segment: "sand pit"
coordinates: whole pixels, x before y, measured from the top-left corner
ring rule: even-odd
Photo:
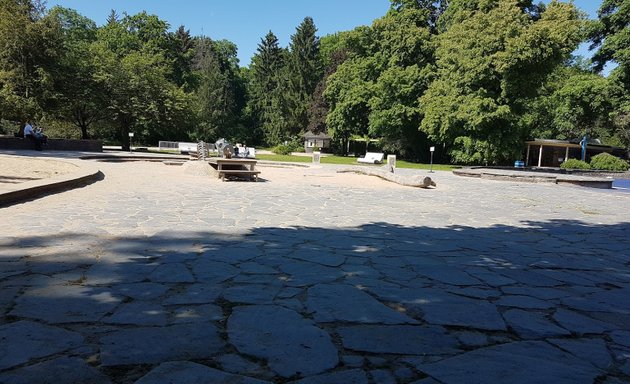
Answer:
[[[15,184],[35,180],[50,178],[74,172],[78,170],[78,166],[68,162],[56,160],[18,156],[12,156],[0,155],[0,183],[8,183]]]

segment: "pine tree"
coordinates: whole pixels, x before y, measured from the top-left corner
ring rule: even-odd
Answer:
[[[170,53],[173,57],[173,73],[172,78],[175,84],[189,91],[193,88],[192,63],[194,52],[194,43],[189,31],[182,24],[172,36],[172,45]]]
[[[268,144],[275,145],[287,138],[288,134],[287,130],[286,107],[282,78],[282,73],[286,62],[284,50],[279,45],[277,37],[270,30],[259,44],[256,54],[252,60],[251,98],[250,107],[260,128],[264,132],[265,140]]]
[[[113,9],[111,9],[110,13],[108,16],[106,23],[109,24],[114,24],[119,22],[119,18],[120,18],[117,12]]]
[[[307,110],[312,98],[314,91],[322,76],[322,68],[321,59],[319,53],[319,39],[316,35],[317,30],[312,18],[306,17],[302,23],[297,27],[296,32],[291,39],[289,58],[287,69],[287,88],[286,99],[289,111],[289,128],[291,135],[295,136],[302,132],[304,132],[308,124],[308,117]]]

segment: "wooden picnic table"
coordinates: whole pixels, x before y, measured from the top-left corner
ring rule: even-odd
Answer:
[[[257,177],[260,171],[256,171],[255,167],[258,160],[253,159],[233,158],[229,159],[225,158],[217,158],[210,161],[216,163],[218,174],[219,172],[219,178],[224,181],[226,176],[228,176],[243,178],[243,177],[252,179],[257,182]]]

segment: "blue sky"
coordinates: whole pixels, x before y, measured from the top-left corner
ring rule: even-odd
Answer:
[[[281,46],[287,46],[295,29],[307,15],[313,18],[321,36],[339,31],[348,30],[360,25],[370,25],[373,20],[382,16],[387,12],[390,2],[385,0],[240,0],[235,2],[210,0],[48,0],[47,4],[48,8],[58,5],[76,10],[81,14],[93,20],[100,26],[104,23],[112,8],[119,13],[135,14],[144,10],[151,14],[155,14],[170,24],[172,29],[176,29],[179,25],[184,25],[194,35],[205,35],[215,39],[226,39],[235,43],[239,49],[239,57],[241,65],[247,66],[262,37],[271,29],[279,38]],[[602,0],[575,0],[575,4],[594,18]],[[578,53],[582,55],[588,55],[587,46],[582,46]]]

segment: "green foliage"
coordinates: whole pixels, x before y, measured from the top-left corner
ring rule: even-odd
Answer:
[[[620,65],[622,70],[627,72],[630,65],[630,30],[628,26],[630,22],[630,2],[623,0],[603,0],[598,12],[598,20],[591,26],[590,36],[592,43],[591,48],[599,48],[593,58],[596,70],[601,71],[607,62],[613,61]]]
[[[335,152],[346,152],[350,137],[379,138],[380,149],[404,158],[428,162],[428,146],[436,145],[450,160],[462,163],[498,163],[512,161],[520,155],[523,140],[531,137],[572,139],[587,134],[613,146],[630,146],[629,2],[622,0],[603,0],[598,19],[589,24],[588,36],[597,52],[593,61],[596,72],[611,62],[619,65],[607,78],[592,72],[591,65],[569,60],[569,55],[586,35],[586,24],[573,4],[556,1],[536,6],[532,0],[391,0],[389,12],[369,25],[318,38],[314,21],[308,17],[297,27],[288,48],[282,48],[271,31],[263,38],[249,68],[240,68],[234,43],[192,35],[183,25],[171,32],[167,22],[145,12],[134,15],[111,13],[102,27],[71,9],[55,7],[47,11],[42,0],[0,0],[0,119],[16,121],[34,117],[52,135],[87,138],[96,137],[127,146],[129,131],[135,134],[134,142],[151,144],[161,139],[213,141],[220,137],[253,145],[291,143],[285,150],[302,150],[301,132],[308,130],[333,135]]]
[[[628,162],[624,160],[605,152],[599,154],[592,157],[590,163],[590,167],[593,169],[603,170],[618,171],[627,171],[629,167]]]
[[[451,22],[446,31],[439,36],[437,52],[437,76],[420,99],[420,111],[424,114],[420,128],[434,141],[444,143],[449,150],[453,160],[459,163],[495,163],[508,162],[519,155],[526,130],[520,119],[528,100],[533,98],[545,78],[579,43],[582,24],[574,5],[552,2],[541,15],[527,12],[529,6],[513,1],[469,1],[454,1],[449,11]]]
[[[106,109],[103,89],[99,85],[94,79],[94,66],[90,56],[86,54],[90,49],[90,45],[96,41],[97,25],[91,20],[79,14],[73,10],[57,6],[50,10],[48,16],[55,19],[60,26],[63,39],[63,54],[58,63],[58,71],[56,75],[55,87],[58,92],[57,104],[52,112],[54,116],[66,121],[70,121],[81,130],[81,138],[86,139],[90,137],[88,130],[92,124],[106,117]]]
[[[168,24],[153,16],[142,13],[134,16],[126,16],[119,21],[110,22],[98,31],[97,39],[90,47],[90,53],[93,61],[95,81],[104,92],[107,103],[108,120],[116,127],[118,138],[125,149],[129,148],[128,134],[132,129],[136,135],[134,139],[139,142],[154,142],[160,137],[169,136],[171,140],[181,135],[178,131],[187,127],[180,124],[183,116],[191,115],[189,108],[192,103],[188,95],[168,80],[172,72],[172,68],[165,54],[169,41]]]
[[[560,168],[565,169],[569,169],[586,170],[591,169],[591,166],[586,162],[581,160],[575,159],[568,159],[562,163],[560,167]]]
[[[384,17],[375,21],[370,28],[360,27],[350,33],[340,35],[337,45],[345,49],[349,58],[338,67],[336,72],[329,77],[324,95],[331,107],[327,117],[328,132],[345,148],[345,143],[351,135],[381,137],[386,149],[392,152],[405,155],[410,158],[418,158],[423,135],[418,130],[421,119],[418,99],[426,89],[430,78],[434,47],[425,9],[401,6]]]
[[[630,2],[623,0],[603,0],[598,12],[598,20],[592,23],[589,36],[592,43],[591,49],[598,49],[593,57],[594,69],[601,72],[607,63],[613,63],[618,65],[607,78],[611,84],[610,98],[614,110],[609,114],[613,122],[612,127],[614,131],[613,137],[618,140],[619,145],[630,146],[630,27]]]
[[[438,22],[443,13],[446,11],[449,4],[449,0],[390,0],[391,4],[391,11],[420,10],[425,11],[428,15],[427,20],[433,33],[437,32]]]
[[[23,120],[27,118],[41,117],[54,101],[56,96],[54,88],[54,74],[61,51],[61,41],[60,27],[55,18],[45,16],[43,3],[36,0],[26,0],[22,1],[0,1],[0,65],[0,117],[15,120]]]
[[[263,133],[265,143],[273,145],[278,144],[285,140],[288,135],[288,128],[287,109],[284,92],[286,85],[283,75],[287,60],[286,51],[279,47],[277,37],[270,31],[259,43],[256,55],[252,58],[251,73],[249,84],[250,98],[248,107],[254,123]]]
[[[317,30],[312,18],[306,17],[296,30],[295,34],[291,36],[288,59],[284,75],[287,82],[284,92],[284,101],[287,106],[287,120],[288,134],[295,137],[306,130],[308,123],[308,116],[307,111],[316,87],[322,76],[322,66],[319,48],[319,39],[316,35]]]
[[[240,115],[245,103],[245,92],[244,85],[240,78],[240,72],[238,68],[237,49],[234,44],[226,40],[214,41],[207,38],[201,38],[197,40],[196,55],[194,64],[199,84],[195,93],[197,113],[199,122],[192,135],[196,139],[212,142],[222,137],[233,139],[238,135]]]
[[[193,60],[195,52],[194,47],[194,40],[187,29],[182,25],[177,30],[171,37],[167,56],[173,60],[173,71],[171,77],[172,81],[179,87],[182,87],[187,93],[196,88],[197,84],[192,70]]]
[[[560,67],[551,74],[540,90],[540,96],[530,101],[525,115],[523,115],[524,123],[532,129],[532,136],[539,138],[562,139],[575,139],[586,134],[602,139],[611,138],[614,134],[613,124],[610,117],[614,109],[612,101],[613,89],[609,80],[601,76],[576,67]],[[614,143],[603,141],[607,144]]]
[[[18,132],[20,128],[20,126],[19,122],[11,121],[3,119],[0,119],[0,134],[3,135],[12,135]]]
[[[278,155],[289,155],[293,152],[293,148],[289,145],[283,144],[279,144],[272,148],[272,152],[273,152]]]

